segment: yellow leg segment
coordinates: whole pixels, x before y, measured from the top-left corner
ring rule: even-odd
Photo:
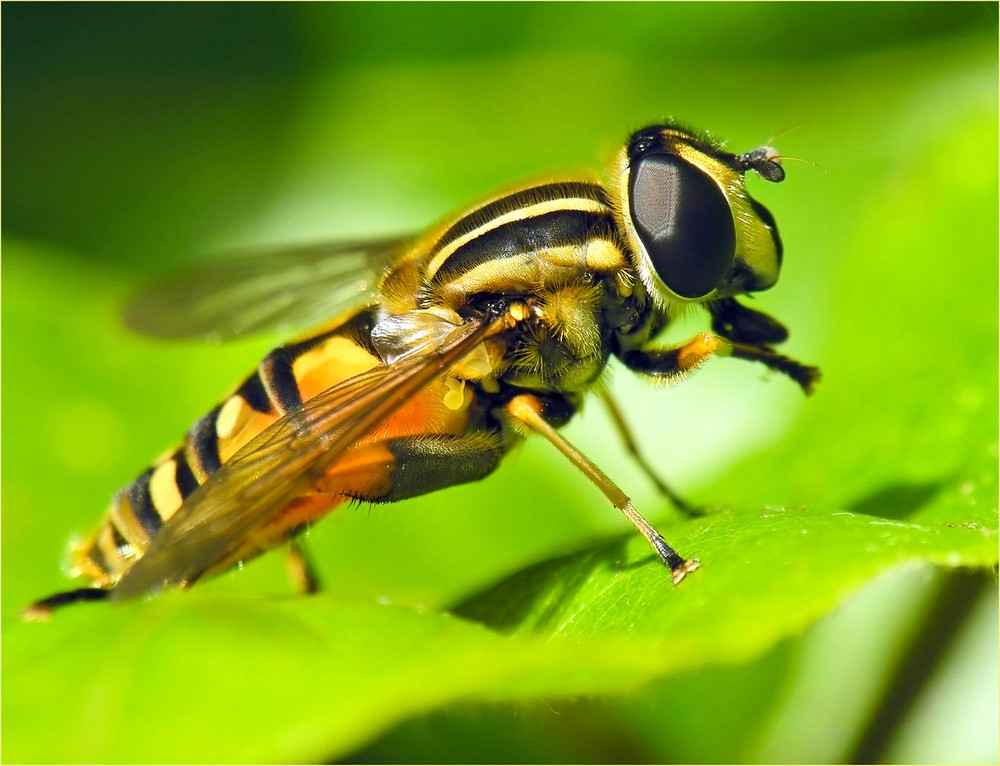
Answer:
[[[543,436],[577,467],[632,523],[656,551],[662,560],[670,569],[673,582],[678,583],[689,573],[698,567],[698,559],[688,560],[679,555],[649,523],[636,511],[627,495],[598,467],[581,452],[560,435],[541,415],[542,406],[537,398],[526,394],[514,398],[506,405],[508,414],[531,430]]]

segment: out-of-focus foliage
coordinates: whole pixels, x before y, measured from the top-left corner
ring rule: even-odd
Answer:
[[[994,4],[668,4],[7,4],[3,5],[3,729],[5,761],[690,761],[997,761],[996,563],[997,559],[997,10]],[[741,151],[774,139],[788,160],[782,186],[752,182],[752,192],[774,212],[786,247],[779,285],[754,303],[791,327],[788,354],[823,367],[824,379],[808,401],[790,384],[738,361],[718,360],[677,390],[654,390],[617,368],[609,380],[643,446],[670,481],[711,510],[704,518],[680,521],[623,453],[596,401],[565,432],[629,491],[638,507],[703,567],[675,590],[624,521],[544,443],[529,442],[486,481],[395,506],[342,510],[308,535],[326,590],[311,600],[288,595],[277,555],[187,592],[120,608],[76,607],[44,625],[19,623],[19,608],[68,584],[57,564],[67,537],[95,525],[111,491],[130,480],[280,339],[263,337],[221,347],[158,344],[127,334],[116,322],[122,300],[139,285],[225,244],[362,237],[418,229],[498,186],[549,170],[599,167],[630,130],[669,115],[715,132]],[[703,327],[692,320],[670,337]]]

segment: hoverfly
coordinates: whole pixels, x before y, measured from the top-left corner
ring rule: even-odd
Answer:
[[[681,380],[715,354],[759,362],[790,377],[808,393],[820,373],[773,350],[788,334],[775,319],[737,303],[736,297],[770,288],[778,279],[783,250],[773,217],[744,187],[748,170],[774,183],[784,178],[779,156],[769,145],[737,156],[711,140],[668,122],[632,133],[605,180],[570,178],[527,185],[492,197],[414,238],[268,254],[164,287],[136,303],[130,323],[153,334],[236,336],[291,320],[326,318],[317,331],[268,353],[254,372],[190,429],[183,441],[117,494],[99,531],[73,550],[73,566],[92,585],[43,599],[28,610],[35,617],[66,603],[89,600],[125,600],[168,587],[184,588],[280,544],[345,501],[392,502],[484,478],[521,437],[538,432],[577,467],[647,538],[677,582],[699,564],[678,554],[639,513],[619,487],[556,430],[573,416],[612,356],[637,373],[669,381]],[[673,347],[656,346],[655,338],[679,312],[692,305],[707,309],[714,329]],[[616,412],[612,410],[628,448],[650,474]]]

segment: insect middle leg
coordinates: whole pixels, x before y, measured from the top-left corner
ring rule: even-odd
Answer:
[[[614,399],[607,390],[602,390],[600,395],[612,419],[620,437],[626,449],[639,466],[662,494],[667,497],[676,508],[682,513],[689,516],[696,516],[701,514],[701,510],[687,502],[678,494],[658,475],[653,467],[641,452],[621,411]]]
[[[622,361],[632,370],[669,382],[680,381],[696,370],[709,358],[714,355],[724,356],[733,353],[733,343],[714,333],[705,332],[680,345],[668,348],[635,350],[622,354]],[[628,451],[661,492],[684,514],[692,516],[699,515],[700,510],[683,499],[659,477],[640,451],[630,432],[622,414],[607,392],[602,392],[602,397]]]
[[[633,506],[628,496],[601,469],[557,432],[542,414],[544,405],[537,397],[527,394],[514,397],[506,406],[506,413],[516,421],[531,430],[542,435],[578,468],[608,499],[611,503],[623,513],[657,552],[661,559],[670,569],[673,582],[678,583],[690,572],[698,567],[698,559],[685,559],[676,552],[656,530]]]

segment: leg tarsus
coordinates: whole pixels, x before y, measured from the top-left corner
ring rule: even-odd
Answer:
[[[684,579],[686,575],[694,571],[700,566],[700,559],[685,559],[678,554],[663,538],[658,536],[658,539],[653,541],[653,546],[657,551],[665,565],[670,568],[672,581],[675,585],[679,583]]]
[[[630,501],[628,501],[622,511],[656,551],[665,565],[671,570],[671,578],[674,584],[678,584],[689,573],[697,569],[700,563],[698,559],[685,559],[670,545],[666,541],[659,532],[638,513]]]
[[[802,364],[767,347],[738,343],[733,343],[731,355],[735,358],[759,362],[776,371],[785,375],[798,384],[806,395],[810,395],[813,391],[813,387],[821,378],[820,368]]]

